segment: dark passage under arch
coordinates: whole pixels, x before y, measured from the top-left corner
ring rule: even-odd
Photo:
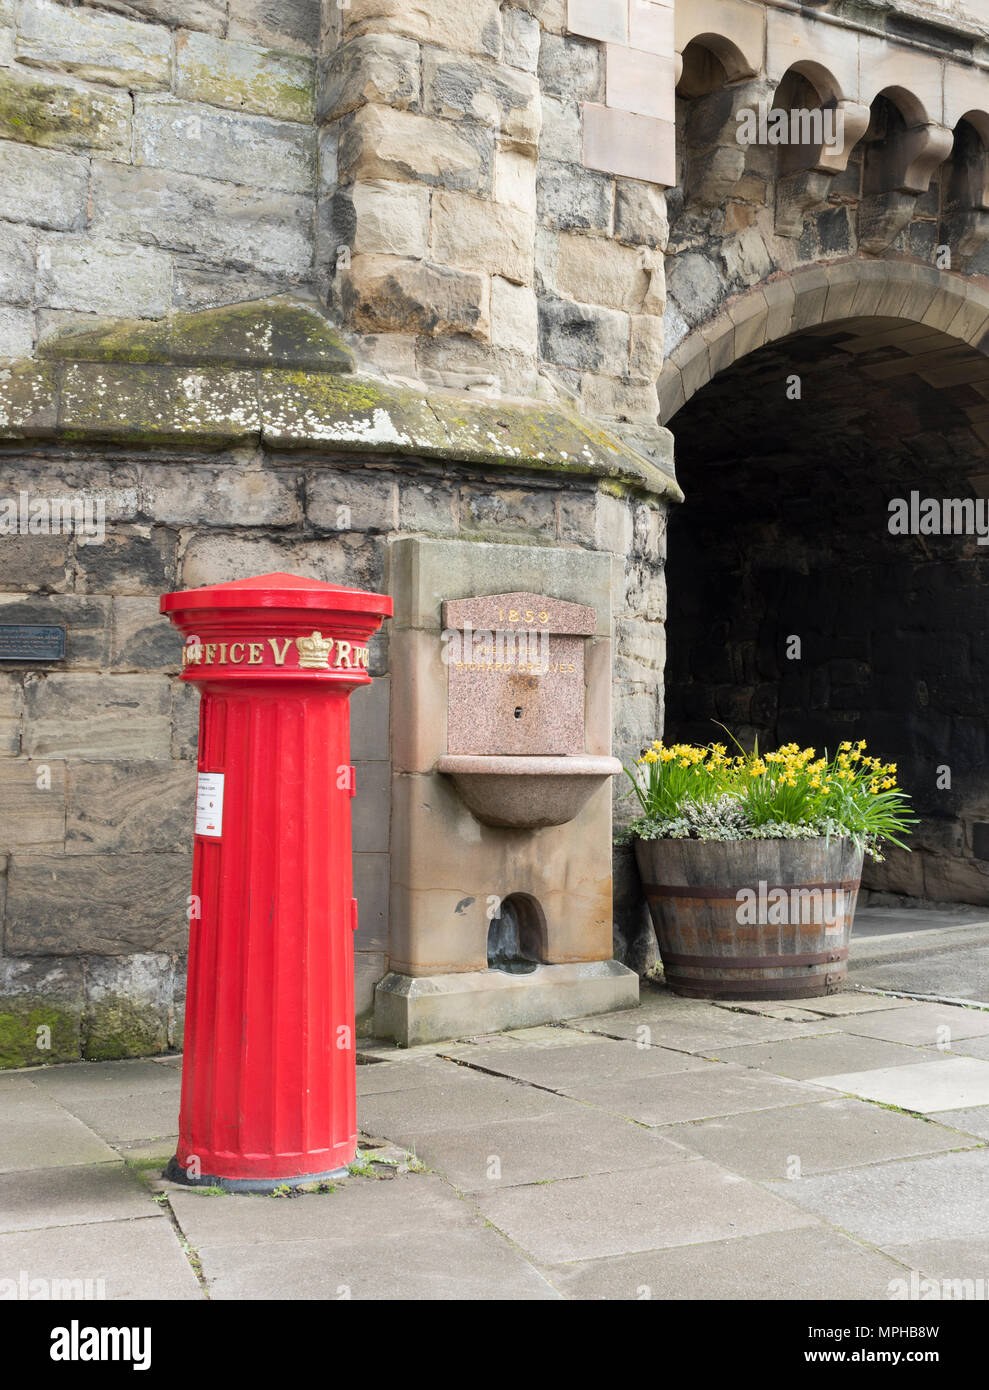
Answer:
[[[824,325],[767,346],[736,363],[695,394],[670,422],[676,438],[678,474],[688,500],[670,519],[666,737],[704,742],[724,737],[713,721],[720,720],[748,744],[796,741],[834,749],[843,738],[866,737],[873,751],[898,762],[901,782],[911,793],[921,817],[910,856],[893,850],[886,864],[867,870],[871,887],[938,901],[989,902],[989,623],[989,548],[972,535],[890,534],[890,502],[911,497],[966,501],[958,516],[975,515],[989,492],[989,358],[923,325],[898,320],[864,319]],[[790,637],[800,640],[800,659],[786,656]]]

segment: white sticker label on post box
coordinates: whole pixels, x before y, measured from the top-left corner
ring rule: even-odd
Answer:
[[[220,837],[222,833],[224,775],[217,773],[199,773],[197,781],[197,794],[195,834],[210,837]]]

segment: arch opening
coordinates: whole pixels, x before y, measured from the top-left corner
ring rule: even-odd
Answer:
[[[668,571],[671,607],[668,625],[667,738],[703,742],[724,737],[713,721],[724,723],[748,746],[794,741],[833,751],[843,739],[865,737],[874,752],[895,762],[920,818],[909,855],[893,848],[884,864],[867,866],[865,885],[874,891],[941,902],[989,903],[989,640],[989,447],[989,357],[941,331],[903,318],[858,318],[820,324],[753,351],[704,384],[671,419],[686,502],[670,519]]]

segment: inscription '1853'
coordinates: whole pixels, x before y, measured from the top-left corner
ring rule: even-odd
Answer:
[[[182,649],[182,665],[241,666],[261,666],[273,663],[274,667],[295,667],[299,669],[316,671],[333,669],[366,670],[369,665],[369,648],[343,640],[325,637],[317,630],[310,635],[299,637],[272,637],[257,641],[243,640],[207,642],[191,637]]]

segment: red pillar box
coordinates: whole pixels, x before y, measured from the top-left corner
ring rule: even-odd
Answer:
[[[349,753],[349,694],[370,682],[367,641],[392,611],[391,598],[278,573],[162,596],[160,608],[184,635],[182,679],[200,687],[201,699],[185,1053],[178,1148],[166,1176],[191,1184],[260,1191],[340,1173],[356,1154],[356,1090],[352,937],[358,919],[352,894],[351,803],[355,781]]]

